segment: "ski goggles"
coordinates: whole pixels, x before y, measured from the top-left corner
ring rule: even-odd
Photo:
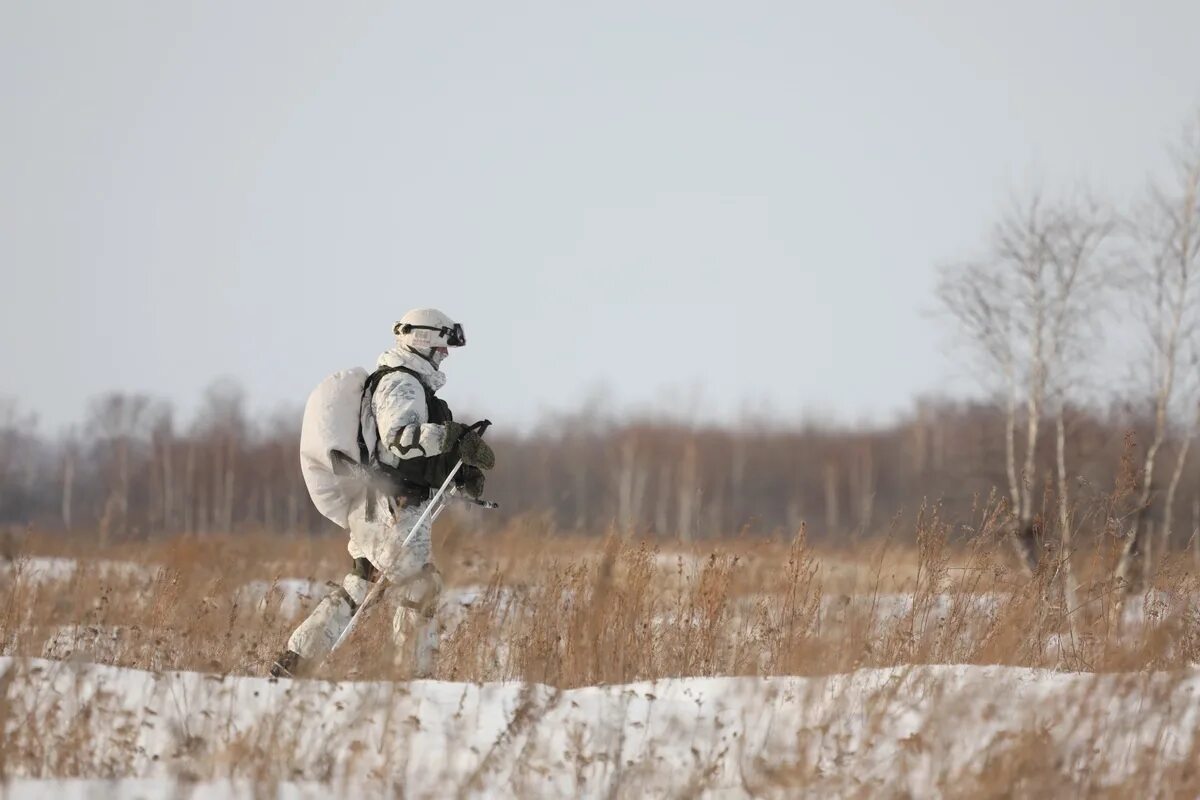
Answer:
[[[465,346],[466,342],[465,334],[461,324],[456,323],[451,327],[443,327],[407,324],[400,326],[399,333],[407,333],[412,330],[428,330],[436,332],[440,335],[448,347],[460,347]]]

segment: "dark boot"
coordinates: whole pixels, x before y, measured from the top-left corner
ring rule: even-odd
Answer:
[[[299,667],[302,659],[298,654],[290,650],[287,650],[277,658],[270,668],[270,676],[277,678],[283,677],[290,678],[294,678],[299,671]]]

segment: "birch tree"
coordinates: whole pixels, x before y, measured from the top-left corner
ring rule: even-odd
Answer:
[[[1152,544],[1156,517],[1161,517],[1160,540],[1162,552],[1168,547],[1173,521],[1173,505],[1200,414],[1200,400],[1196,379],[1198,324],[1200,320],[1200,197],[1200,112],[1171,151],[1171,171],[1167,180],[1152,185],[1145,207],[1132,226],[1139,244],[1138,255],[1130,265],[1130,283],[1146,345],[1145,361],[1149,366],[1149,392],[1153,405],[1153,430],[1143,460],[1141,485],[1133,527],[1116,572],[1129,592],[1137,592],[1145,585],[1148,554]],[[1159,494],[1157,461],[1169,433],[1173,414],[1186,420],[1159,514],[1151,513]]]
[[[92,439],[97,459],[106,477],[107,489],[103,512],[99,527],[101,541],[106,544],[112,533],[128,533],[131,521],[131,496],[134,483],[134,474],[142,459],[142,451],[154,413],[153,401],[146,395],[111,393],[92,400],[84,428]]]
[[[1022,564],[1032,572],[1040,558],[1034,517],[1038,483],[1037,451],[1044,416],[1052,414],[1056,422],[1056,471],[1060,524],[1067,518],[1068,501],[1063,416],[1073,384],[1091,354],[1096,313],[1111,278],[1103,250],[1115,226],[1105,207],[1084,195],[1052,203],[1037,192],[1027,200],[1010,206],[995,226],[983,258],[943,268],[936,297],[967,346],[985,387],[999,396],[1004,412],[1004,472],[1008,486],[1014,547]]]
[[[34,468],[38,446],[35,434],[36,416],[31,413],[22,413],[14,398],[0,397],[0,519],[24,513],[36,479]]]
[[[245,393],[241,386],[229,379],[220,379],[212,383],[204,392],[196,426],[197,432],[211,444],[211,470],[209,505],[205,517],[213,528],[224,531],[232,530],[237,483],[236,478],[239,469],[238,456],[243,443],[247,440],[250,428],[245,409]]]

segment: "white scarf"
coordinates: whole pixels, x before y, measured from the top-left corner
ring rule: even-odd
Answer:
[[[431,390],[437,392],[446,384],[446,376],[423,357],[398,345],[380,354],[377,363],[377,367],[402,367],[411,370],[419,375],[423,383]]]

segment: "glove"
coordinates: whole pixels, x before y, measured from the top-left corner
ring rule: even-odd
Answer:
[[[459,454],[465,465],[479,468],[483,470],[491,470],[495,465],[494,451],[482,438],[479,433],[472,431],[467,431],[460,440],[458,448]]]
[[[458,475],[460,479],[459,484],[465,494],[471,498],[478,499],[483,495],[485,480],[485,476],[482,470],[473,466],[464,466]]]
[[[447,449],[454,449],[465,465],[487,470],[492,469],[495,464],[494,451],[482,438],[478,432],[456,422],[449,422],[445,424],[446,432]]]

